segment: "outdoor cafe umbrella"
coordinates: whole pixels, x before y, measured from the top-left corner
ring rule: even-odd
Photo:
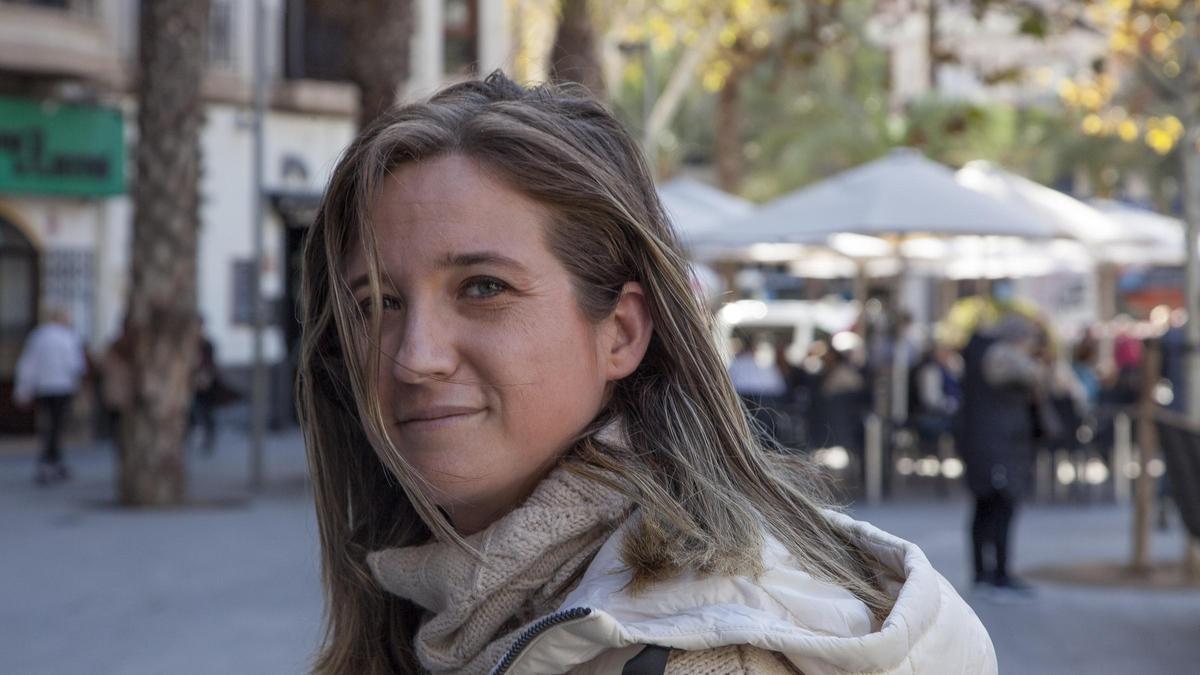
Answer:
[[[770,243],[823,244],[860,263],[860,269],[865,269],[864,261],[889,257],[900,261],[900,275],[909,262],[951,260],[955,247],[943,244],[968,241],[986,257],[989,250],[1009,250],[1013,239],[1041,240],[1064,236],[1063,232],[1033,210],[962,185],[951,168],[928,159],[915,150],[900,147],[881,158],[846,171],[776,199],[740,219],[727,223],[724,227],[697,235],[696,243],[711,246],[741,247]]]
[[[1085,245],[1097,260],[1106,260],[1109,245],[1136,240],[1136,236],[1099,210],[1071,196],[1004,169],[990,162],[977,160],[968,163],[955,174],[958,182],[967,187],[1019,206],[1053,228],[1058,236],[1076,240]]]
[[[672,180],[657,188],[660,200],[674,229],[685,246],[692,250],[691,280],[694,288],[706,303],[713,304],[719,301],[725,289],[725,283],[718,273],[702,262],[704,256],[698,255],[692,242],[698,234],[718,230],[726,222],[746,215],[754,209],[753,203],[740,197],[730,194],[691,178],[681,177]]]
[[[727,223],[749,215],[754,209],[753,203],[740,197],[730,194],[691,178],[682,177],[671,180],[658,188],[659,197],[675,229],[685,244],[689,244],[695,239],[720,230]]]
[[[992,163],[984,161],[972,161],[958,171],[955,177],[965,186],[1021,206],[1058,230],[1059,234],[1075,241],[1057,241],[1061,248],[1073,247],[1073,251],[1083,253],[1091,262],[1087,269],[1076,269],[1094,277],[1100,291],[1097,296],[1099,303],[1097,308],[1100,318],[1109,319],[1116,314],[1115,291],[1117,267],[1127,255],[1126,251],[1140,236],[1134,228],[1125,227],[1101,211],[1064,193],[1008,171]],[[1040,257],[1035,249],[1032,256],[1022,256],[1025,261]],[[1060,251],[1055,259],[1060,260],[1065,258]]]
[[[879,159],[841,173],[776,199],[721,230],[704,234],[705,242],[743,245],[767,242],[813,242],[815,236],[848,233],[886,238],[894,241],[917,235],[950,236],[999,236],[1029,238],[1053,238],[1061,233],[1028,211],[962,185],[956,179],[952,169],[926,158],[912,149],[900,148]]]
[[[1117,262],[1124,264],[1175,266],[1184,264],[1186,256],[1185,227],[1183,221],[1136,206],[1112,200],[1096,199],[1091,202],[1094,207],[1119,224],[1124,229],[1134,234],[1130,239],[1113,246],[1110,255]]]
[[[1062,233],[1029,210],[959,184],[952,169],[928,159],[915,150],[900,147],[881,158],[843,172],[772,201],[747,216],[704,238],[712,244],[741,245],[769,242],[813,243],[815,237],[851,234],[882,238],[895,245],[895,256],[903,258],[902,243],[912,238],[1011,237],[1030,239],[1051,239]],[[903,359],[897,358],[894,365],[893,414],[904,408],[906,374]]]

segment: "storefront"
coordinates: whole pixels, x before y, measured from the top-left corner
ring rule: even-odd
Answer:
[[[125,192],[124,124],[120,110],[96,106],[72,105],[0,96],[0,433],[26,432],[32,428],[31,415],[16,410],[11,399],[16,362],[25,337],[36,324],[40,313],[51,306],[68,311],[81,338],[90,338],[96,319],[97,252],[101,247],[108,200]]]

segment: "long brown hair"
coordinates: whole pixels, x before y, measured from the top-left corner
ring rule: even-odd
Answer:
[[[629,495],[642,514],[623,545],[623,560],[633,570],[635,588],[689,569],[718,574],[757,573],[764,534],[779,538],[811,575],[849,589],[881,617],[891,606],[874,577],[877,564],[821,513],[825,497],[807,464],[765,445],[752,428],[730,382],[714,340],[710,316],[690,288],[687,261],[657,197],[656,187],[635,143],[603,106],[579,89],[544,86],[525,89],[498,72],[483,80],[452,85],[427,101],[394,108],[353,141],[334,172],[305,248],[302,299],[303,340],[297,393],[305,433],[320,532],[326,602],[326,636],[313,670],[322,673],[417,672],[410,645],[419,613],[413,605],[380,589],[363,561],[367,551],[415,543],[433,537],[467,546],[442,514],[417,488],[420,480],[388,440],[372,379],[381,358],[377,349],[363,348],[377,338],[381,280],[368,208],[380,183],[397,166],[452,154],[469,157],[552,213],[546,243],[572,277],[579,306],[594,322],[610,315],[624,283],[637,280],[645,291],[654,328],[648,351],[636,372],[615,384],[607,406],[568,452],[567,468],[609,482]],[[374,311],[362,312],[349,291],[342,266],[353,246],[361,246],[367,263]],[[612,447],[595,438],[595,432],[614,416],[622,419],[631,447]]]

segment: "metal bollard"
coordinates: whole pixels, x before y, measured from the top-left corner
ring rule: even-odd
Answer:
[[[1037,501],[1041,503],[1049,503],[1053,501],[1053,492],[1056,479],[1055,472],[1054,459],[1049,451],[1037,452],[1036,458],[1035,483],[1035,493]]]
[[[1053,479],[1053,497],[1055,502],[1064,502],[1068,500],[1070,496],[1071,483],[1075,480],[1073,476],[1071,482],[1065,481],[1059,475],[1061,466],[1071,466],[1069,454],[1066,450],[1059,449],[1052,452]]]
[[[883,476],[883,447],[882,419],[874,414],[869,414],[864,421],[865,428],[864,471],[865,491],[867,504],[872,505],[879,504],[882,500]]]
[[[1124,412],[1120,412],[1115,415],[1114,422],[1114,443],[1111,473],[1113,484],[1115,502],[1122,505],[1129,503],[1131,492],[1131,479],[1127,472],[1133,457],[1132,447],[1133,443],[1131,418]]]

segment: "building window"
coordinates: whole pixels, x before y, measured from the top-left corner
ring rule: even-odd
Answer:
[[[82,336],[92,335],[94,284],[94,256],[91,250],[79,248],[50,249],[41,256],[41,301],[46,306],[65,310],[70,314],[74,328]]]
[[[36,324],[36,309],[38,290],[38,253],[20,230],[0,216],[0,381],[11,380],[24,337]]]
[[[44,8],[49,9],[69,11],[87,17],[93,17],[95,14],[95,4],[94,0],[3,0],[2,4],[24,5]]]
[[[230,317],[230,322],[235,325],[253,325],[255,321],[254,311],[255,283],[255,277],[258,272],[259,268],[255,260],[232,260],[232,290],[233,294],[232,313]]]
[[[234,65],[233,44],[233,23],[231,2],[227,0],[214,0],[210,6],[207,49],[207,63],[210,67],[232,69]]]
[[[285,77],[292,79],[311,79],[329,81],[349,81],[347,50],[347,29],[341,21],[321,11],[322,0],[287,0],[285,8],[285,32],[286,38],[284,68]]]
[[[11,396],[16,364],[26,337],[36,324],[39,287],[39,263],[38,252],[24,234],[0,215],[0,433],[29,433],[33,431],[32,416],[16,408]]]
[[[478,67],[477,39],[478,35],[478,0],[447,0],[444,6],[444,53],[445,73],[450,74],[476,74]]]

